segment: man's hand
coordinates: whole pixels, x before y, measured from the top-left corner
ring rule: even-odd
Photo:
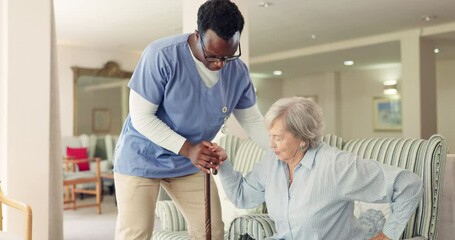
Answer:
[[[390,240],[390,238],[389,238],[382,232],[379,233],[373,237],[368,240]]]
[[[220,160],[219,164],[221,165],[227,158],[228,157],[225,151],[225,150],[215,143],[210,144],[212,145],[207,146],[209,149],[217,155],[219,160]]]
[[[224,149],[219,146],[215,143],[213,143],[203,142],[204,145],[211,151],[215,154],[219,161],[216,167],[212,169],[212,171],[213,175],[217,175],[219,167],[223,162],[223,161],[227,159],[227,155]]]
[[[212,143],[207,141],[203,141],[197,144],[193,144],[186,140],[179,153],[184,156],[190,159],[193,164],[199,169],[204,172],[210,174],[210,169],[218,170],[218,165],[221,161],[219,155],[213,151],[212,147]]]

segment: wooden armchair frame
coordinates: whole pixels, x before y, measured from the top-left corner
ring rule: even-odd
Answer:
[[[64,202],[65,206],[65,210],[70,209],[77,210],[75,209],[86,207],[97,207],[97,213],[101,215],[101,198],[102,190],[100,164],[100,158],[88,159],[75,159],[71,157],[64,157],[64,166],[65,174],[63,183],[65,188],[65,197]],[[76,193],[80,193],[94,195],[96,196],[96,203],[92,204],[77,204]],[[95,173],[91,172],[77,172],[75,166],[77,163],[92,162],[96,162]],[[81,184],[85,184],[88,183],[95,183],[96,186],[94,190],[90,189],[77,189],[75,185]]]
[[[32,210],[30,206],[26,204],[12,199],[4,195],[4,194],[0,186],[0,231],[4,230],[3,229],[3,217],[2,206],[3,204],[23,212],[25,221],[25,239],[27,240],[31,240],[32,238]]]

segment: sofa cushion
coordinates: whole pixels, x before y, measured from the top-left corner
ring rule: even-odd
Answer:
[[[354,214],[360,222],[362,228],[365,233],[365,239],[370,239],[382,230],[386,220],[388,219],[391,213],[390,204],[388,203],[370,203],[355,201]]]
[[[388,219],[391,213],[390,204],[386,203],[369,203],[357,201],[355,201],[354,214],[358,219],[362,214],[363,214],[370,210],[380,211],[386,219]]]
[[[187,231],[187,225],[183,216],[179,210],[177,208],[172,200],[164,200],[160,201],[157,201],[156,206],[156,213],[159,218],[160,218],[161,224],[161,230],[166,231],[171,231],[176,232],[183,231]]]
[[[384,225],[386,220],[382,211],[373,209],[369,209],[365,212],[361,213],[361,214],[358,219],[365,234],[365,239],[369,239],[376,235],[377,234],[382,231]]]
[[[262,205],[257,208],[249,209],[244,209],[236,208],[234,204],[229,200],[224,191],[222,186],[221,181],[217,175],[215,175],[214,178],[215,182],[217,186],[221,205],[222,211],[222,219],[224,223],[225,231],[228,231],[231,223],[234,219],[240,216],[245,215],[262,213],[263,208]]]
[[[66,155],[75,159],[88,159],[87,148],[75,148],[67,147],[66,151]],[[90,170],[90,163],[88,162],[84,162],[80,163],[77,163],[78,169],[80,171],[85,171]]]

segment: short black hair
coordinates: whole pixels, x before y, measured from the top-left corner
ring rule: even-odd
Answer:
[[[244,25],[244,19],[236,4],[228,0],[209,0],[200,6],[198,13],[198,17],[197,21],[198,29],[199,33],[203,36],[208,29],[213,30],[217,35],[225,40],[230,40],[237,31],[242,32]]]

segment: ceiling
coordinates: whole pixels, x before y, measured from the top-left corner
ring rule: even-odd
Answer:
[[[342,70],[349,68],[371,68],[400,63],[400,42],[389,34],[408,30],[421,30],[423,37],[433,41],[440,51],[436,58],[455,58],[455,0],[387,0],[375,1],[349,0],[324,1],[318,0],[268,0],[273,6],[264,8],[257,5],[262,1],[248,0],[250,17],[246,20],[249,25],[250,57],[250,70],[257,76],[271,76],[272,70],[283,70],[283,78],[291,78],[323,72]],[[63,0],[54,0],[57,36],[57,42],[61,44],[113,50],[141,52],[148,43],[159,38],[182,32],[182,0],[79,0],[75,1]],[[343,66],[343,60],[355,60],[355,66]],[[435,16],[430,22],[422,20],[422,16]]]

